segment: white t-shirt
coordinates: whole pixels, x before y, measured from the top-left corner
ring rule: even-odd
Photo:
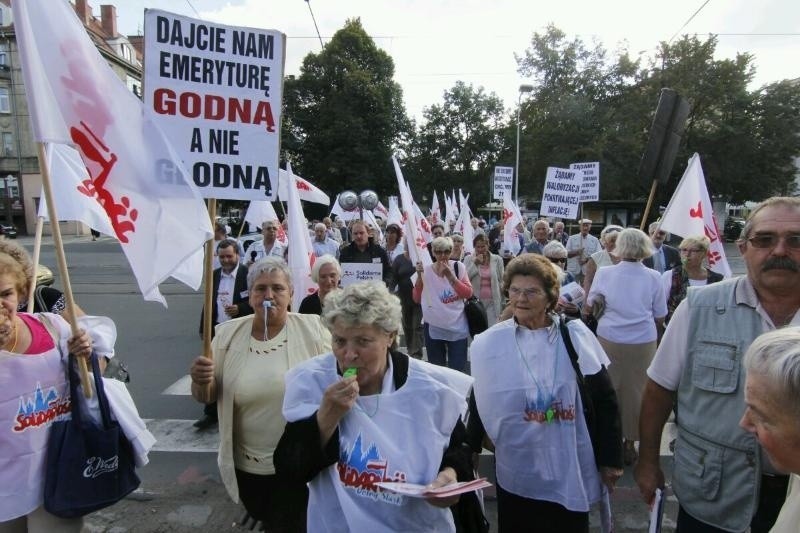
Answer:
[[[586,300],[591,306],[600,294],[605,298],[605,310],[598,322],[597,335],[613,342],[623,344],[641,344],[657,340],[657,333],[654,318],[663,318],[668,313],[660,274],[638,262],[622,261],[616,265],[598,269]]]
[[[666,270],[661,276],[662,286],[663,284],[665,298],[668,300],[672,287],[673,270]],[[689,287],[703,286],[707,285],[707,278],[700,280],[691,279],[687,280],[689,281]]]
[[[596,252],[601,251],[601,246],[600,242],[597,238],[590,234],[584,237],[579,233],[569,237],[566,246],[567,251],[569,252],[583,248],[583,254],[568,258],[567,271],[575,275],[581,273],[585,274],[585,264],[581,265],[581,260],[589,257]]]
[[[686,299],[679,304],[673,315],[647,372],[648,377],[661,386],[672,391],[676,391],[683,373],[688,354],[686,349],[689,327],[689,311]],[[745,277],[737,284],[735,299],[737,304],[745,304],[755,308],[762,321],[762,333],[776,329],[770,318],[758,301],[755,292],[749,279]],[[800,326],[800,310],[797,311],[789,325]]]

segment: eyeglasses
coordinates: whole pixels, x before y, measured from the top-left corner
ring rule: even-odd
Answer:
[[[758,234],[747,239],[755,248],[766,249],[771,249],[777,246],[782,238],[786,247],[790,249],[800,249],[800,234],[790,234],[782,237],[776,234],[767,233],[763,234]]]
[[[705,250],[699,249],[690,249],[682,248],[678,251],[683,254],[700,253],[705,253]]]
[[[567,258],[556,258],[548,257],[549,260],[553,263],[565,263],[567,262]]]
[[[531,298],[540,296],[544,295],[544,291],[540,289],[536,288],[522,288],[511,286],[508,291],[510,297],[516,298],[524,294],[526,298]]]
[[[452,249],[440,249],[438,250],[433,250],[433,253],[436,254],[441,254],[445,253],[450,254],[452,251]]]

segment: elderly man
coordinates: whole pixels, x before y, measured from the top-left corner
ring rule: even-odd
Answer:
[[[744,358],[744,365],[747,375],[745,390],[746,409],[740,423],[741,427],[755,436],[773,464],[780,470],[791,474],[791,488],[771,533],[797,533],[800,529],[800,444],[800,347],[800,327],[788,327],[763,334],[754,341]]]
[[[212,269],[218,269],[221,265],[217,254],[219,245],[222,241],[228,238],[228,233],[227,226],[218,221],[214,225],[214,235],[213,252]],[[237,244],[237,255],[240,261],[244,255],[244,251],[241,242],[235,241]]]
[[[276,239],[280,222],[276,220],[268,220],[262,223],[262,240],[252,242],[245,252],[245,259],[243,262],[249,266],[261,259],[268,256],[272,256],[284,258],[284,246]]]
[[[391,267],[386,250],[382,247],[374,242],[370,242],[366,223],[360,219],[352,223],[350,229],[353,239],[351,243],[341,248],[339,258],[340,264],[344,265],[348,263],[380,263],[382,266],[382,279],[388,286],[392,276]]]
[[[665,271],[670,270],[681,264],[680,252],[672,246],[665,244],[665,240],[669,240],[669,234],[660,228],[660,222],[657,221],[650,224],[649,228],[649,232],[655,251],[654,255],[642,261],[644,265],[663,274]]]
[[[565,247],[569,236],[565,233],[565,227],[563,222],[559,221],[554,224],[553,233],[551,240],[555,240],[559,242]]]
[[[316,257],[320,257],[325,254],[338,258],[339,254],[339,244],[327,234],[327,226],[323,223],[317,223],[314,227],[314,238],[312,242],[313,251]]]
[[[788,479],[762,452],[755,437],[739,427],[745,404],[745,371],[742,367],[742,355],[757,336],[766,331],[800,323],[800,198],[774,197],[760,204],[751,215],[737,244],[747,268],[746,276],[698,288],[690,288],[687,297],[677,308],[648,371],[639,424],[641,441],[635,477],[645,501],[651,502],[655,488],[664,485],[664,476],[659,464],[659,447],[663,427],[677,397],[677,436],[672,486],[680,504],[677,525],[677,532],[745,531],[749,526],[753,533],[769,532],[784,500]]]
[[[580,219],[580,232],[568,238],[566,246],[568,253],[568,258],[567,271],[571,273],[579,284],[582,284],[586,271],[586,264],[593,253],[601,250],[601,246],[600,242],[597,238],[590,234],[592,223],[591,219]]]
[[[544,255],[543,249],[549,242],[548,238],[550,231],[549,223],[545,220],[537,220],[533,225],[533,235],[529,244],[523,249],[528,253],[534,253]]]
[[[336,241],[340,246],[342,242],[342,237],[341,232],[338,228],[334,228],[332,219],[329,217],[324,217],[322,221],[326,228],[327,236]]]
[[[473,229],[473,235],[484,234],[486,234],[485,233],[484,229],[480,226],[480,220],[476,217],[472,217],[471,220],[471,225]]]

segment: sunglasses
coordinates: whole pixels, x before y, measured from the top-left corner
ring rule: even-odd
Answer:
[[[782,237],[776,234],[758,234],[754,236],[746,239],[750,244],[756,248],[765,249],[771,249],[777,246],[782,238],[786,247],[793,250],[800,249],[800,234],[790,234]]]

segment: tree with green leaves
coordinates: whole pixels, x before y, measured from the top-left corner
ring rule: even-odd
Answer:
[[[378,48],[363,27],[359,19],[351,19],[333,36],[320,53],[310,53],[304,58],[299,77],[286,77],[284,88],[284,118],[282,136],[284,153],[297,172],[324,190],[337,191],[348,188],[358,191],[367,188],[375,188],[379,194],[393,193],[396,187],[390,159],[398,143],[411,127],[404,108],[401,88],[394,80],[394,62],[388,54]]]
[[[506,127],[503,103],[495,93],[487,94],[482,86],[475,88],[460,81],[443,94],[443,102],[423,109],[423,121],[408,147],[409,157],[406,163],[408,170],[404,175],[411,183],[414,190],[430,192],[435,189],[447,191],[460,188],[471,195],[473,205],[488,199],[489,177],[504,147],[503,131]]]

